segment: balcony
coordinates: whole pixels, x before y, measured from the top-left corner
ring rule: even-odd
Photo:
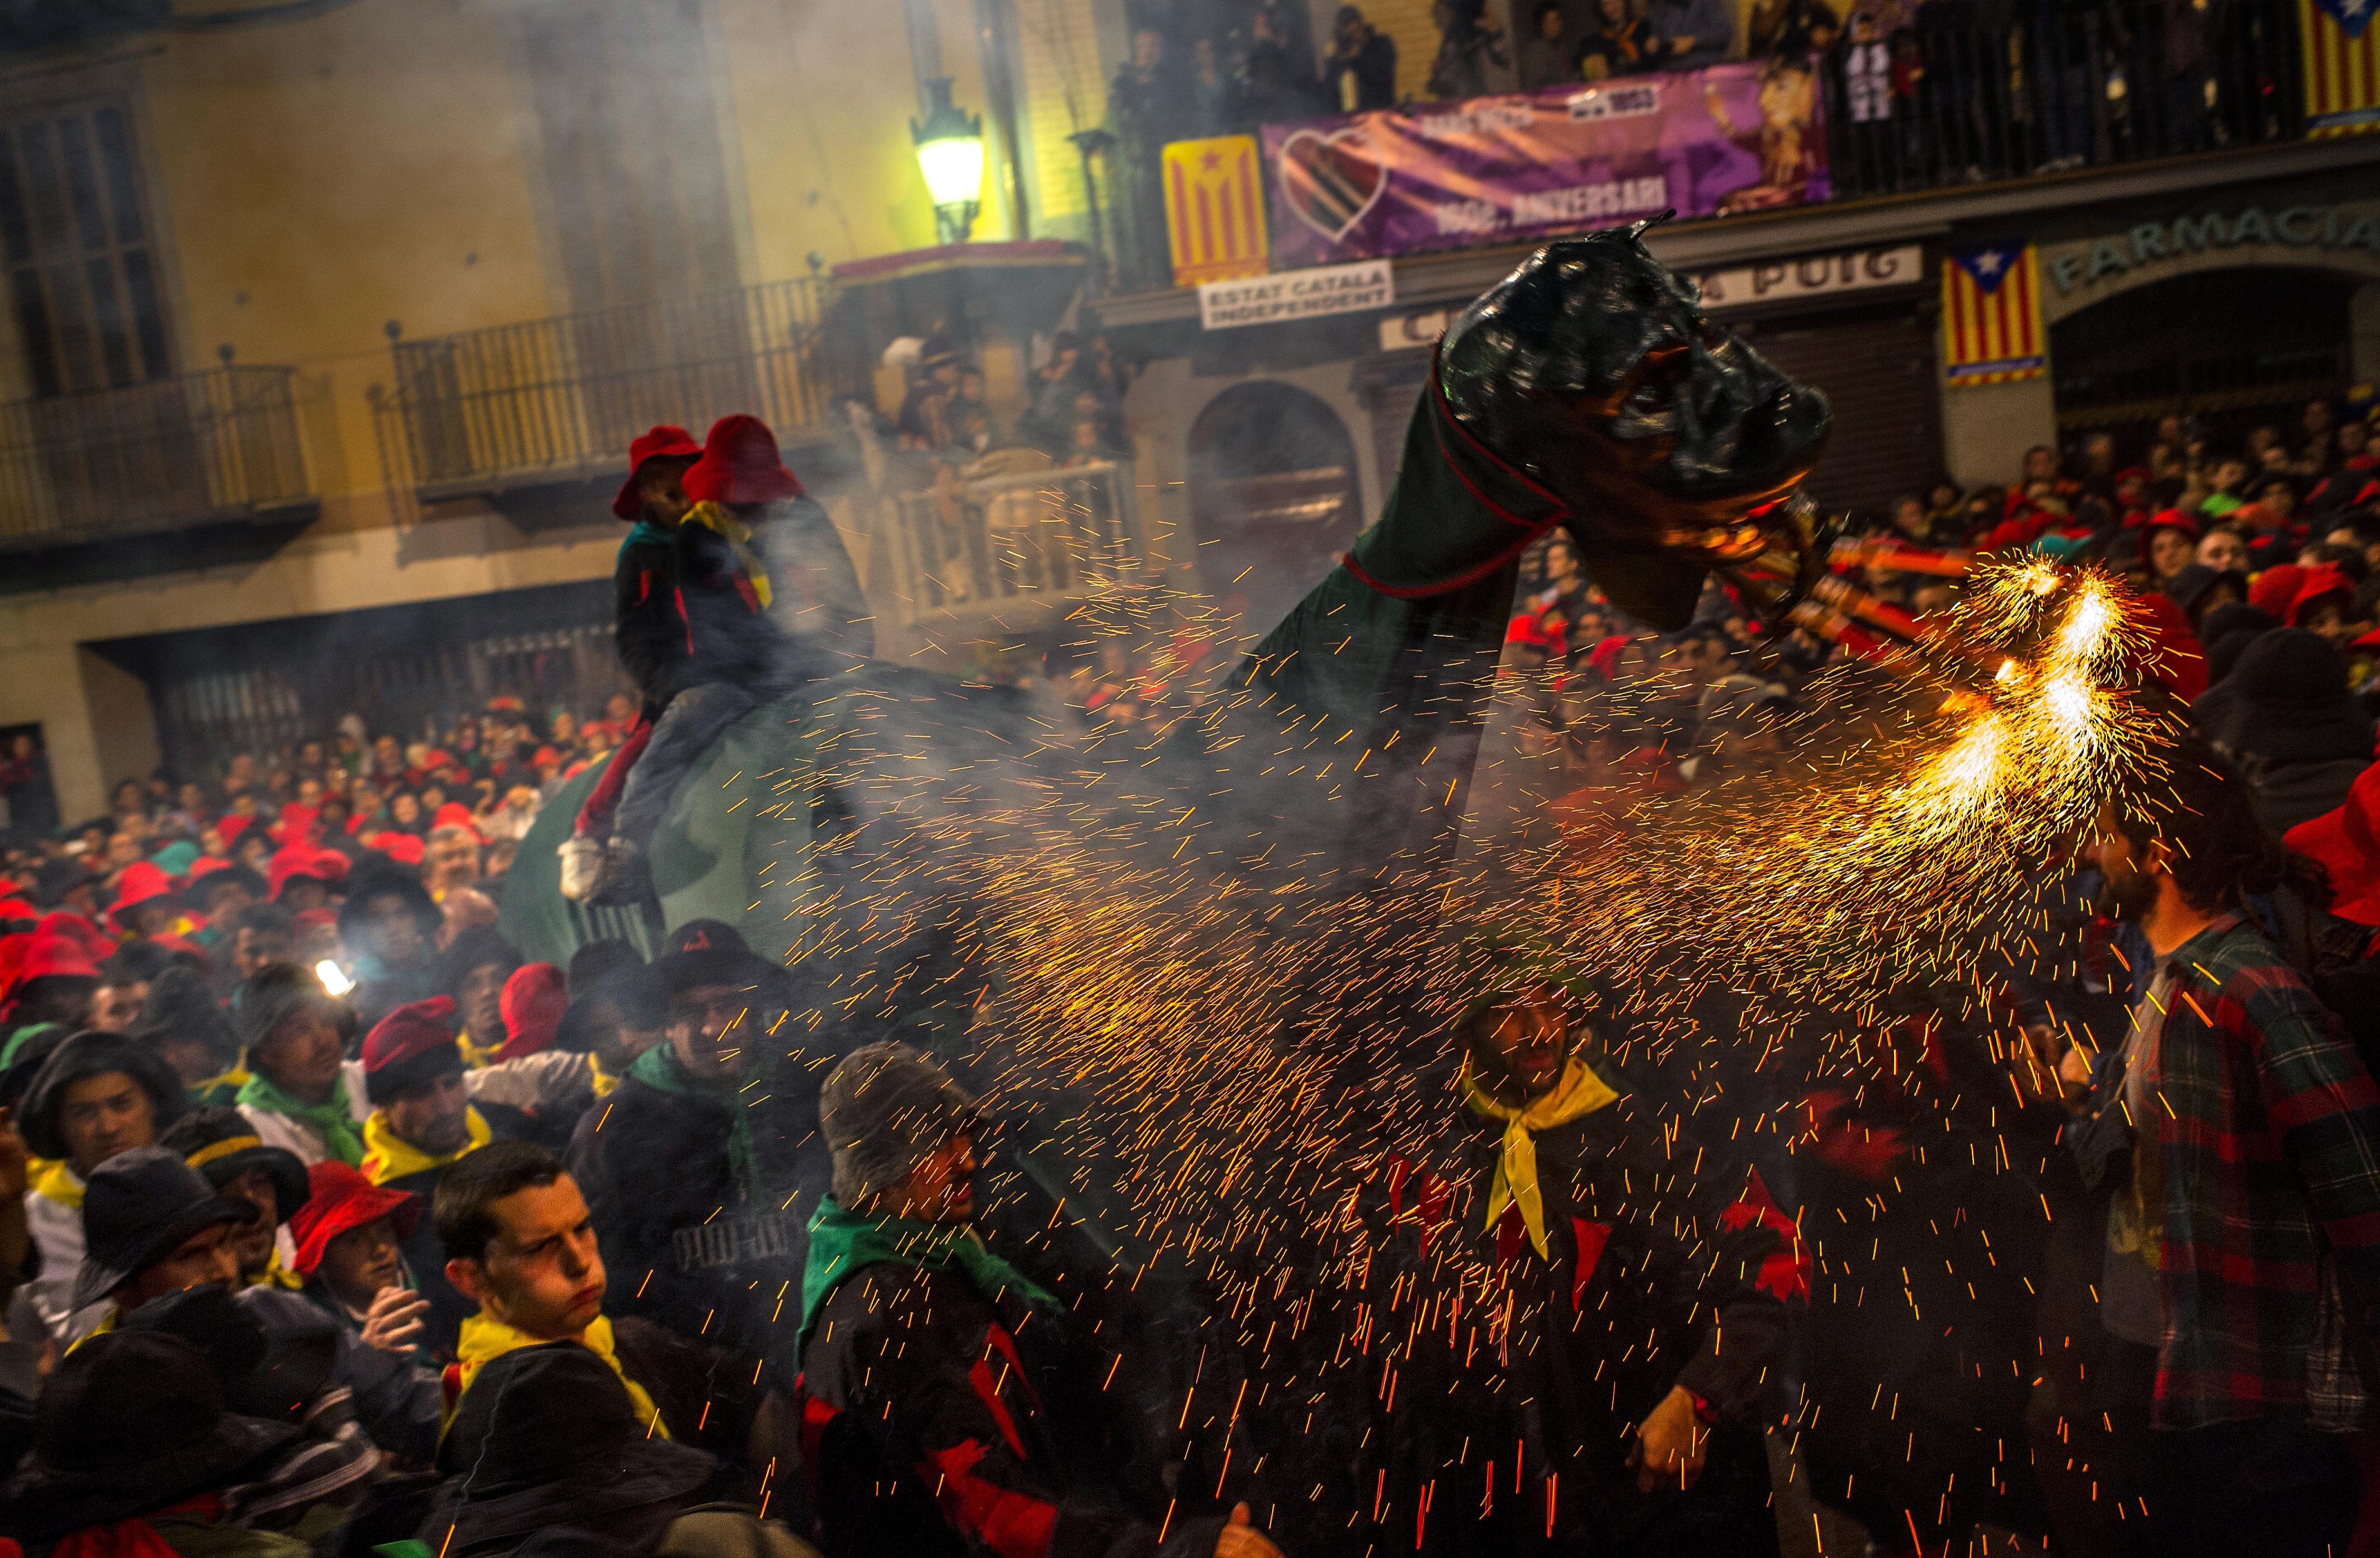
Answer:
[[[207,527],[305,522],[317,511],[308,484],[293,399],[293,371],[285,367],[230,366],[136,386],[0,404],[0,552],[54,551]]]
[[[1808,54],[1823,159],[1809,196],[1784,202],[1722,201],[1718,210],[1742,212],[1670,228],[1742,225],[1754,213],[1871,205],[1932,195],[1990,195],[2056,176],[2230,154],[2345,134],[2371,118],[2329,70],[2311,80],[2307,62],[2323,55],[2302,33],[2300,0],[2241,0],[2213,6],[2151,0],[2082,0],[2057,7],[2020,8],[2015,25],[1994,32],[1961,25],[1906,29],[1879,40],[1888,68],[1853,83],[1841,45]],[[1117,141],[1086,157],[1101,260],[1099,291],[1162,310],[1172,282],[1160,150],[1143,139]],[[1512,122],[1510,115],[1532,98],[1510,94],[1346,116],[1290,119],[1244,109],[1232,122],[1184,128],[1169,140],[1215,133],[1285,136],[1303,128],[1331,138],[1370,118],[1396,116],[1401,124],[1384,140],[1405,148],[1431,140],[1431,122]],[[1524,246],[1623,219],[1605,216],[1563,226],[1446,221],[1444,237],[1380,250],[1394,258]],[[1318,262],[1301,249],[1284,254],[1284,230],[1296,234],[1266,166],[1266,203],[1277,271]],[[1746,161],[1760,152],[1760,125],[1739,115],[1731,139]],[[1534,96],[1539,115],[1565,106],[1550,87]],[[1444,191],[1402,182],[1401,194],[1419,201]],[[1602,79],[1607,91],[1643,76]],[[1672,189],[1672,201],[1691,219],[1694,210]],[[1447,188],[1466,184],[1459,162]],[[1472,202],[1482,219],[1493,201]],[[1698,101],[1699,91],[1661,94]]]
[[[395,387],[375,400],[392,488],[415,490],[425,500],[616,481],[631,439],[657,422],[683,424],[699,437],[713,420],[735,411],[758,414],[791,444],[798,429],[826,425],[834,403],[851,395],[873,398],[868,363],[859,352],[837,349],[821,317],[820,286],[799,279],[393,343]]]
[[[1146,554],[1127,466],[1108,462],[1050,468],[1044,457],[1021,450],[989,456],[972,479],[941,463],[929,485],[889,493],[882,508],[891,595],[901,604],[894,615],[913,625],[985,617],[1020,606],[1050,605],[1059,614],[1080,601],[1148,582],[1142,567]],[[1000,466],[1035,463],[1043,469],[999,470]]]

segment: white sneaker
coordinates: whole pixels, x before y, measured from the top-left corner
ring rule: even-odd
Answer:
[[[600,882],[604,852],[602,841],[590,834],[575,834],[558,848],[561,862],[560,891],[565,899],[574,902],[583,902],[592,895]]]

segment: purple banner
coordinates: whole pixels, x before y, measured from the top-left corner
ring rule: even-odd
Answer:
[[[1513,242],[1599,227],[1674,208],[1682,216],[1704,216],[1824,201],[1830,193],[1818,80],[1803,61],[1767,61],[1643,76],[1263,128],[1261,143],[1270,175],[1272,265],[1283,269],[1471,246]]]

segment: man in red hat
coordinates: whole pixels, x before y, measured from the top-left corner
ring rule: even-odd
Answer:
[[[671,683],[640,684],[650,728],[627,741],[581,810],[576,835],[563,847],[565,896],[603,902],[633,902],[645,893],[643,851],[686,769],[727,725],[795,683],[830,671],[827,652],[864,658],[874,649],[856,569],[832,522],[783,463],[773,433],[759,418],[740,414],[722,418],[710,430],[699,459],[683,472],[682,492],[695,502],[678,518],[672,548],[675,617]],[[779,609],[792,609],[806,629],[798,639],[789,637],[776,621]],[[799,561],[781,580],[766,555],[772,549]],[[798,599],[779,603],[779,582],[790,585]],[[763,526],[780,539],[763,540]]]

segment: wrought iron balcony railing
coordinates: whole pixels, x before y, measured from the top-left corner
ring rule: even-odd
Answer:
[[[292,392],[293,371],[285,367],[231,366],[145,384],[0,404],[0,549],[23,550],[77,544],[249,517],[310,502]]]
[[[655,422],[684,424],[698,438],[712,420],[732,412],[752,412],[782,431],[825,420],[833,403],[847,395],[871,395],[866,364],[844,361],[821,326],[818,286],[808,279],[796,279],[393,343],[396,388],[379,401],[393,485],[429,493],[495,490],[546,480],[592,475],[624,466],[628,442]]]
[[[1031,602],[1062,603],[1142,581],[1146,552],[1126,466],[1099,462],[964,480],[943,466],[932,485],[890,494],[885,501],[892,597],[908,620],[968,615]]]

